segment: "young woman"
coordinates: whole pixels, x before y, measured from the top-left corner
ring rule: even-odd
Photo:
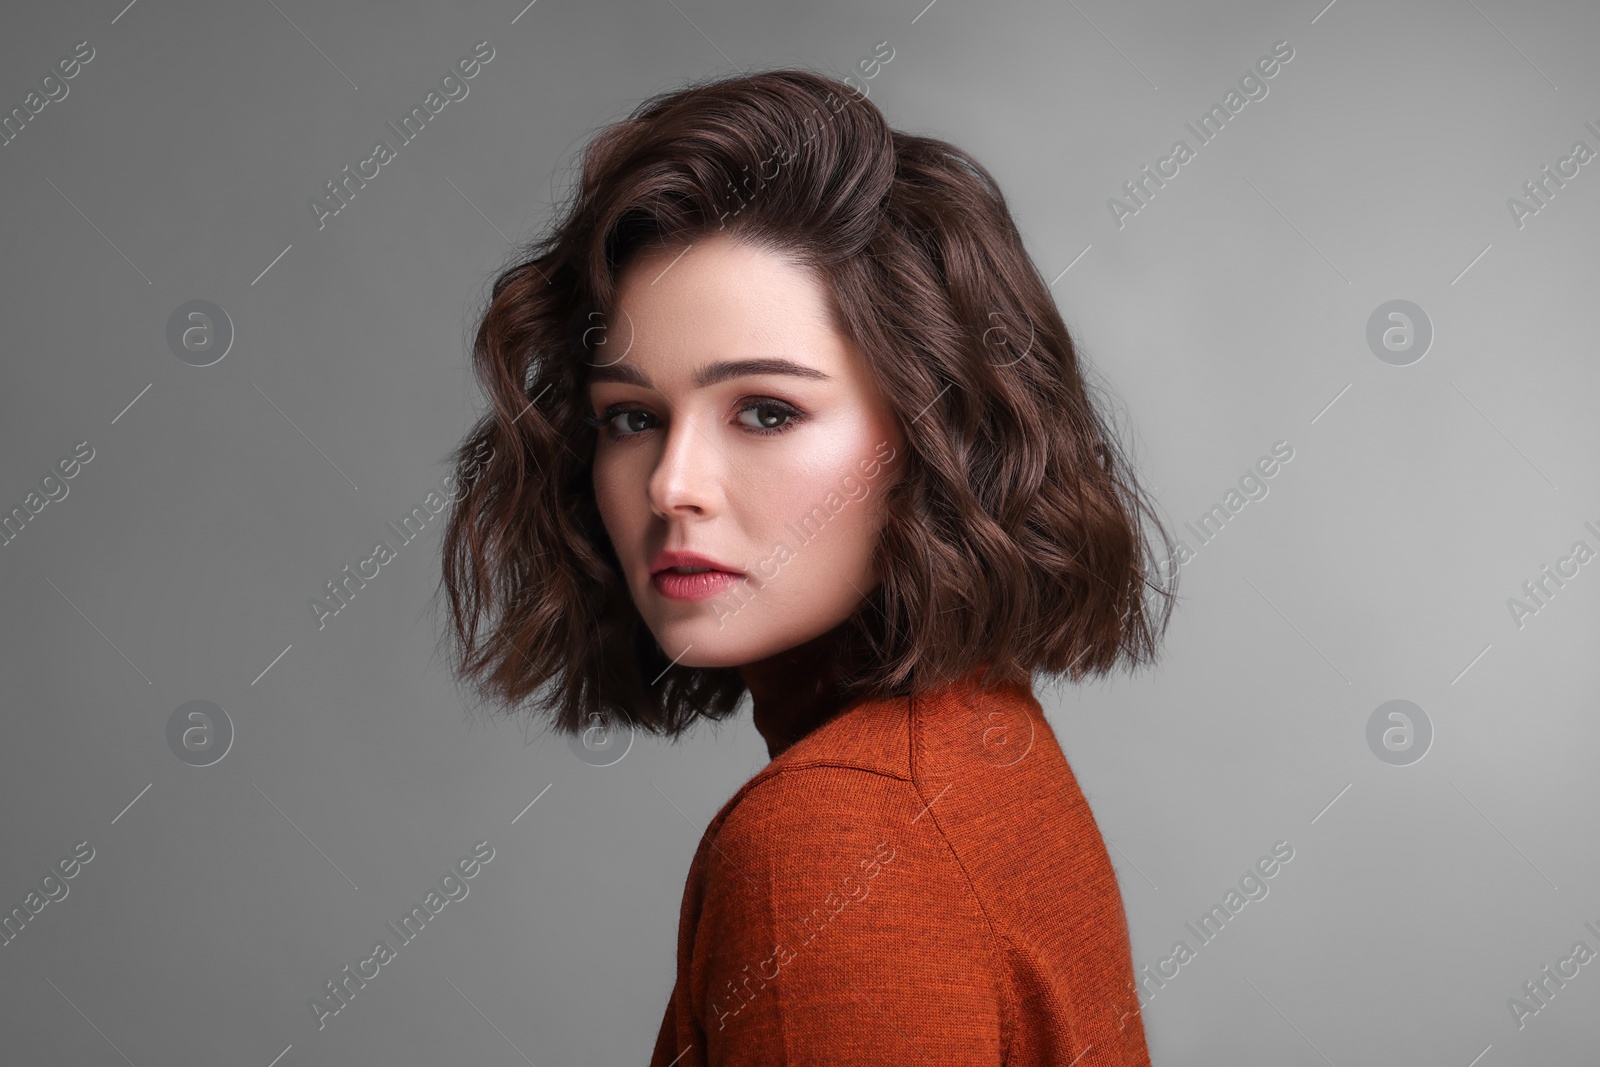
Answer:
[[[493,456],[453,511],[443,546],[457,672],[486,700],[513,708],[535,699],[557,728],[573,734],[599,723],[679,737],[697,720],[732,716],[746,694],[772,759],[713,818],[692,861],[680,918],[676,977],[651,1061],[654,1066],[789,1064],[1148,1065],[1119,888],[1098,828],[1031,686],[1036,673],[1074,678],[1154,660],[1173,594],[1150,580],[1146,521],[1171,545],[1085,389],[1071,338],[990,174],[949,143],[892,130],[874,105],[813,72],[777,70],[706,82],[650,99],[587,146],[578,190],[551,233],[497,279],[475,340],[475,366],[492,405],[457,457]]]

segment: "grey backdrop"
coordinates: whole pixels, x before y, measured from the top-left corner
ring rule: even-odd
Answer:
[[[1600,1039],[1600,964],[1572,956],[1577,941],[1600,951],[1595,698],[1600,585],[1594,320],[1600,165],[1572,155],[1600,149],[1599,10],[1583,3],[997,3],[458,3],[111,3],[9,6],[0,20],[0,109],[22,109],[0,151],[5,231],[0,508],[24,508],[0,550],[5,649],[0,908],[30,917],[0,950],[0,1059],[9,1064],[639,1064],[647,1059],[672,982],[680,891],[698,836],[716,809],[767,757],[747,717],[671,746],[640,737],[619,763],[596,767],[561,739],[507,720],[476,724],[434,650],[439,518],[320,629],[307,604],[437,486],[480,401],[465,363],[473,312],[514,245],[546,225],[585,137],[650,94],[702,75],[793,63],[857,78],[896,126],[956,141],[991,167],[1190,559],[1160,669],[1040,695],[1112,849],[1130,922],[1135,966],[1166,969],[1143,1013],[1156,1064],[1569,1064]],[[455,900],[320,1029],[309,1004],[481,840],[494,850]],[[1210,944],[1188,930],[1278,841],[1295,854]],[[387,131],[483,40],[494,54],[409,145]],[[1281,40],[1294,53],[1205,146],[1188,130]],[[397,154],[321,229],[308,203],[382,137]],[[1123,192],[1182,137],[1195,154],[1139,205]],[[227,323],[193,319],[192,348],[168,342],[169,320],[199,299],[224,311],[234,337],[215,363]],[[1278,441],[1294,451],[1253,498],[1225,496]],[[1184,529],[1216,504],[1235,514],[1205,545]],[[231,726],[188,718],[190,700],[219,705]],[[891,1028],[882,1061],[916,1061]],[[48,80],[82,40],[93,57]],[[1181,938],[1194,957],[1161,965]]]

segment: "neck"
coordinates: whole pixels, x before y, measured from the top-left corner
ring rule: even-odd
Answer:
[[[772,759],[843,710],[845,703],[842,687],[842,666],[838,655],[842,625],[793,648],[739,668],[741,675],[752,696],[754,724],[767,744]]]

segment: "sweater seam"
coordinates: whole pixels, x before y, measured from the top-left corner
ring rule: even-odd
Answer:
[[[751,793],[789,771],[810,770],[822,768],[847,769],[912,784],[910,778],[875,768],[848,762],[820,759],[806,763],[777,768],[769,771],[765,769],[744,784],[725,805],[708,830],[714,829],[713,840],[720,835],[726,821]]]
[[[764,768],[751,784],[794,771],[812,769],[818,767],[830,767],[855,770],[865,773],[907,782],[911,781],[910,775],[857,761],[839,758],[821,757],[810,757],[804,760],[780,766]]]
[[[948,834],[930,808],[927,812],[969,895],[983,917],[985,925],[996,943],[986,945],[993,962],[995,978],[1001,987],[1002,1026],[1001,1063],[1007,1063],[1018,1024],[1017,1013],[1008,973],[1008,955],[1017,948],[1011,938],[998,930],[965,865],[949,838]],[[778,778],[787,771],[831,768],[855,770],[904,783],[915,798],[922,799],[922,793],[913,776],[904,776],[877,768],[841,761],[817,759],[764,772],[744,784],[731,800],[715,825],[712,843],[719,837],[728,818],[750,793],[765,783]]]
[[[1004,1028],[1001,1052],[1001,1064],[1008,1062],[1018,1026],[1019,1010],[1015,1004],[1008,968],[1009,955],[1016,949],[1011,938],[998,929],[988,907],[978,892],[964,861],[950,840],[948,832],[929,803],[925,810],[954,861],[996,944],[990,944],[990,953],[994,960],[996,978],[1001,986]],[[914,793],[921,799],[924,792],[916,777],[918,741],[916,696],[912,696],[910,741],[911,785]]]
[[[804,762],[777,767],[767,766],[743,784],[728,801],[722,814],[723,821],[756,789],[788,772],[821,768],[846,769],[907,782],[911,781],[910,777],[896,774],[878,767],[874,767],[850,761],[837,760],[820,757]],[[720,833],[720,822],[717,827]]]
[[[805,763],[775,768],[765,768],[743,784],[715,815],[704,831],[701,844],[697,851],[697,857],[709,849],[719,849],[717,843],[727,821],[738,807],[743,804],[749,795],[765,784],[778,778],[788,771],[824,768],[847,769],[904,782],[908,785],[913,785],[909,777],[895,774],[879,768],[865,766],[851,762],[831,760],[820,758]]]

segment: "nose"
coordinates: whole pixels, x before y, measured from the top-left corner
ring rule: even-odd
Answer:
[[[720,472],[722,459],[700,429],[681,413],[676,413],[668,427],[662,451],[649,480],[648,491],[653,512],[666,519],[688,515],[703,516],[715,513],[721,502]]]

